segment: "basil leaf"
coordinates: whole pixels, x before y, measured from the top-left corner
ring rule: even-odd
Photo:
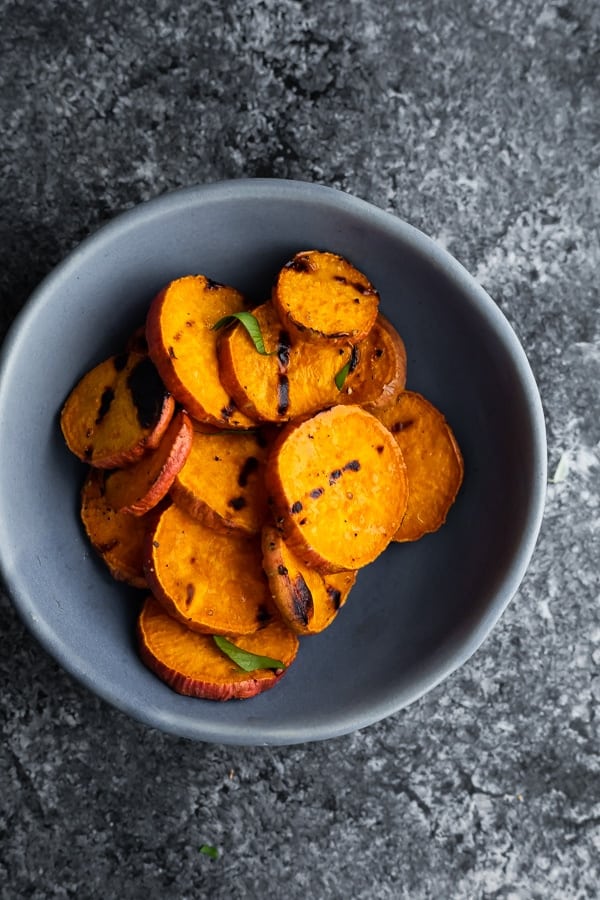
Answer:
[[[251,672],[258,669],[285,669],[284,663],[278,660],[268,657],[257,655],[242,649],[220,635],[213,635],[213,640],[222,652],[230,658],[238,667],[247,672]]]
[[[352,356],[348,361],[343,367],[335,376],[335,384],[339,391],[341,391],[344,385],[346,379],[350,371],[351,366],[352,362]]]
[[[212,859],[216,860],[219,855],[217,848],[210,845],[204,844],[199,847],[199,852],[210,857]]]
[[[246,312],[239,312],[225,316],[212,326],[212,330],[217,330],[237,320],[245,327],[259,354],[267,356],[277,352],[268,353],[265,349],[264,342],[258,321],[253,314]]]

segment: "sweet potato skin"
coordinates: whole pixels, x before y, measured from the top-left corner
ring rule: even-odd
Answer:
[[[233,288],[219,284],[201,275],[188,275],[170,282],[152,301],[146,320],[146,336],[150,355],[164,382],[177,400],[195,420],[219,428],[249,428],[255,424],[238,410],[220,382],[218,375],[217,348],[218,332],[212,328],[221,318],[244,309],[245,303],[243,296]]]
[[[177,474],[183,466],[190,452],[192,444],[193,429],[191,421],[185,412],[180,410],[173,418],[158,447],[129,467],[112,471],[106,480],[106,499],[113,509],[137,516],[143,515],[158,504],[167,494]]]
[[[301,422],[290,423],[275,442],[268,461],[265,478],[276,524],[290,548],[303,563],[314,568],[321,574],[357,569],[373,561],[388,545],[402,520],[407,504],[406,473],[401,451],[389,431],[369,413],[357,406],[336,406]]]
[[[462,484],[464,472],[464,464],[460,448],[451,428],[440,411],[424,397],[416,392],[404,391],[396,397],[392,404],[374,412],[388,429],[401,449],[406,465],[409,490],[407,509],[400,525],[394,536],[394,540],[400,542],[417,540],[426,534],[437,531],[444,523]]]
[[[268,513],[264,483],[264,471],[268,449],[267,437],[265,431],[229,432],[207,435],[195,429],[190,453],[185,464],[177,474],[171,488],[171,493],[176,503],[209,528],[220,531],[238,531],[251,535],[259,533]]]
[[[275,619],[258,634],[228,638],[245,650],[280,660],[287,668],[278,670],[260,669],[250,673],[241,670],[217,648],[211,636],[189,630],[185,625],[169,616],[155,599],[151,596],[146,599],[137,623],[138,646],[142,660],[156,675],[178,693],[197,698],[220,701],[251,698],[277,684],[297,654],[298,641],[279,619]]]
[[[86,373],[71,392],[64,405],[61,414],[61,427],[67,447],[81,460],[97,468],[116,468],[133,462],[158,445],[173,415],[175,406],[174,399],[167,391],[149,357],[136,353],[124,353],[107,359]]]
[[[350,341],[358,342],[365,338],[374,324],[378,312],[379,295],[366,276],[340,255],[324,251],[311,250],[298,253],[280,270],[273,292],[273,303],[283,323],[295,336],[305,340]]]
[[[260,540],[216,532],[191,517],[173,503],[159,518],[154,529],[146,536],[144,572],[151,591],[167,612],[195,631],[216,634],[248,634],[259,630],[273,618],[274,612],[267,581],[261,566]]]

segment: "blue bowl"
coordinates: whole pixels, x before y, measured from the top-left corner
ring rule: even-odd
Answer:
[[[479,647],[519,587],[533,551],[542,517],[546,479],[545,427],[540,399],[527,359],[513,331],[493,301],[456,260],[415,228],[360,200],[323,186],[258,178],[183,189],[151,201],[121,215],[85,241],[43,281],[15,322],[3,348],[0,372],[0,563],[5,583],[20,616],[39,642],[65,669],[100,697],[148,725],[191,739],[245,745],[288,744],[329,738],[369,725],[404,708],[449,675]],[[349,600],[332,626],[320,635],[302,639],[298,659],[276,688],[250,700],[217,703],[178,696],[144,667],[136,652],[134,630],[140,594],[113,581],[88,545],[78,519],[78,496],[84,469],[64,447],[57,420],[61,405],[80,375],[114,351],[144,318],[151,298],[169,279],[196,272],[235,286],[258,301],[267,298],[276,272],[299,249],[326,248],[348,257],[379,289],[382,309],[404,338],[408,356],[408,387],[422,393],[444,412],[455,432],[465,458],[465,481],[445,527],[413,544],[395,544],[360,574]]]

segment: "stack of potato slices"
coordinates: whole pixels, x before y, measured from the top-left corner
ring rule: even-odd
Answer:
[[[145,326],[132,336],[124,350],[90,370],[72,390],[61,412],[61,426],[68,448],[90,467],[81,494],[81,518],[90,541],[114,577],[146,591],[137,629],[141,657],[151,670],[179,693],[215,700],[251,697],[275,685],[296,657],[300,636],[319,633],[336,619],[362,567],[372,562],[394,541],[412,541],[441,527],[463,481],[463,463],[458,444],[443,415],[422,396],[406,389],[406,353],[401,337],[379,311],[379,295],[365,275],[336,253],[311,250],[296,254],[277,275],[270,299],[251,310],[241,292],[201,275],[186,275],[168,284],[151,302]]]

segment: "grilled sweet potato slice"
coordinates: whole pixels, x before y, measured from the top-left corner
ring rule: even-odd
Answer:
[[[407,362],[405,345],[395,327],[379,312],[376,322],[364,341],[353,346],[352,359],[347,377],[344,383],[337,402],[348,403],[374,408],[388,405],[405,386]]]
[[[261,331],[267,355],[259,355],[246,329],[239,323],[223,333],[218,346],[219,372],[222,383],[239,408],[252,418],[265,421],[282,422],[321,410],[338,402],[339,394],[335,379],[351,356],[351,346],[338,346],[332,342],[311,343],[303,340],[292,341],[271,302],[267,302],[252,310]]]
[[[171,494],[176,503],[208,527],[221,531],[237,530],[250,534],[258,534],[267,516],[267,507],[264,474],[268,446],[263,431],[227,432],[207,434],[195,430],[190,454],[184,465],[175,478],[171,490]]]
[[[104,361],[84,375],[68,397],[61,413],[61,428],[68,447],[80,459],[98,468],[116,468],[133,462],[142,456],[146,450],[154,448],[158,445],[172,417],[175,405],[173,398],[167,391],[154,365],[148,356],[135,353],[123,353]]]
[[[356,577],[356,572],[346,572],[323,577],[313,569],[305,565],[290,551],[280,533],[273,526],[265,526],[262,533],[263,567],[268,578],[272,597],[284,621],[292,631],[298,634],[314,634],[323,631],[335,618],[340,607],[345,602]]]
[[[398,395],[393,404],[374,413],[390,431],[401,449],[406,464],[409,492],[407,510],[393,538],[397,541],[414,541],[426,534],[438,530],[444,522],[460,488],[463,478],[464,466],[461,452],[453,432],[440,411],[420,394],[406,391]]]
[[[285,327],[293,334],[308,340],[351,341],[357,342],[365,338],[374,324],[378,312],[379,295],[366,276],[345,259],[334,253],[311,250],[298,253],[283,267],[278,276],[273,293],[273,302]]]
[[[358,569],[375,559],[387,546],[401,523],[407,504],[406,470],[399,447],[390,432],[371,414],[359,407],[338,405],[301,422],[290,423],[276,441],[267,463],[266,484],[278,527],[289,547],[305,565],[311,566],[321,573]]]
[[[261,564],[260,540],[214,531],[188,515],[184,510],[173,504],[162,513],[154,529],[147,537],[144,570],[151,591],[167,611],[195,631],[220,634],[246,634],[259,630],[272,618],[273,608],[266,579]]]
[[[191,416],[202,422],[222,428],[247,428],[255,424],[237,409],[219,380],[216,351],[218,332],[212,328],[221,318],[244,309],[244,298],[236,289],[216,283],[202,275],[189,275],[172,281],[154,299],[149,310],[146,323],[146,334],[150,355],[168,388]]]
[[[123,581],[136,588],[147,588],[143,568],[146,532],[151,522],[150,516],[136,518],[126,513],[120,513],[114,510],[107,501],[105,491],[105,471],[91,468],[81,491],[81,518],[89,540],[116,580]]]
[[[167,614],[154,597],[147,597],[138,619],[137,632],[140,655],[145,664],[162,680],[178,693],[198,698],[222,701],[252,697],[272,687],[280,680],[286,669],[261,669],[246,673],[220,651],[210,635],[194,632]],[[258,633],[229,639],[240,647],[252,653],[281,661],[286,668],[293,662],[298,650],[298,640],[279,619],[275,619]]]
[[[158,447],[128,468],[111,471],[106,479],[106,499],[111,508],[137,516],[143,515],[159,503],[167,494],[177,474],[184,464],[191,450],[193,430],[191,421],[185,412],[179,411],[173,418]]]

